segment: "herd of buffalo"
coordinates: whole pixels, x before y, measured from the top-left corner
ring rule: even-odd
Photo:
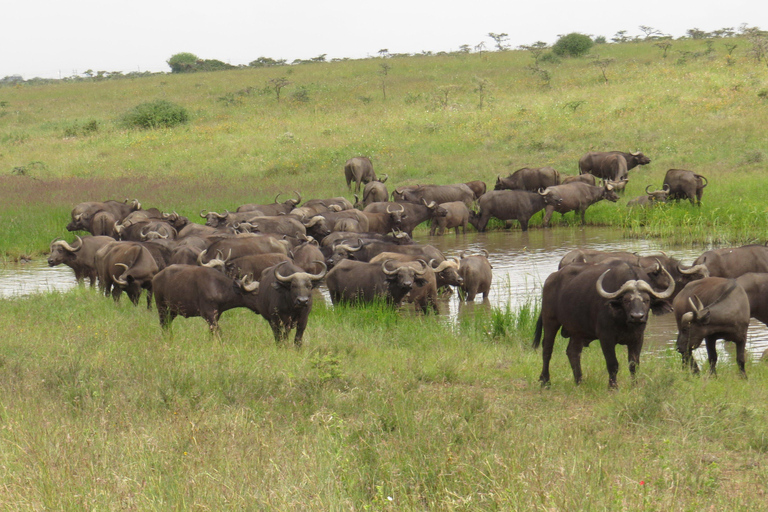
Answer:
[[[554,212],[578,211],[583,221],[587,206],[604,199],[616,202],[632,168],[651,162],[643,153],[589,153],[579,160],[580,175],[562,177],[554,168],[521,169],[506,178],[499,177],[492,192],[481,180],[451,185],[421,185],[395,188],[390,194],[367,157],[351,158],[343,167],[348,188],[354,187],[355,204],[343,197],[303,201],[300,194],[281,202],[242,205],[233,212],[200,211],[205,224],[193,223],[181,215],[142,208],[137,200],[80,203],[72,211],[67,230],[91,233],[71,242],[53,240],[48,264],[67,264],[80,282],[86,279],[117,300],[124,291],[136,305],[143,290],[147,290],[147,308],[154,297],[162,328],[167,328],[176,316],[203,316],[215,334],[221,313],[238,306],[247,308],[267,319],[279,343],[295,328],[295,344],[300,346],[312,305],[312,290],[325,281],[333,303],[362,303],[380,300],[393,305],[411,301],[422,312],[437,311],[438,292],[457,286],[462,297],[471,301],[480,293],[487,299],[493,273],[487,252],[448,257],[435,247],[412,242],[413,229],[429,220],[431,235],[471,225],[483,232],[492,216],[503,221],[518,220],[524,232],[532,215],[545,209],[543,225],[547,226]],[[549,384],[549,364],[557,332],[569,339],[566,352],[577,384],[582,378],[580,358],[583,347],[598,338],[606,360],[610,386],[615,386],[619,367],[614,346],[627,345],[630,372],[634,375],[639,361],[648,314],[674,311],[678,326],[677,348],[693,371],[699,371],[691,353],[705,340],[712,374],[716,372],[716,339],[735,342],[738,368],[744,376],[747,327],[751,317],[768,323],[768,256],[768,246],[752,245],[704,252],[690,267],[663,253],[645,256],[627,252],[605,252],[577,249],[564,256],[559,269],[545,280],[533,346],[543,345],[542,385]],[[699,205],[707,179],[691,171],[670,169],[661,188],[629,201],[628,206],[647,206],[673,199],[687,199]],[[362,202],[357,194],[363,184]]]

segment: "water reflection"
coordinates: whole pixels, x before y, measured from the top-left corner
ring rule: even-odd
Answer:
[[[606,250],[620,250],[647,253],[663,250],[659,243],[653,240],[623,238],[615,228],[588,228],[535,229],[525,233],[518,230],[460,234],[430,237],[423,233],[417,234],[416,241],[436,246],[448,256],[457,256],[466,250],[479,253],[483,249],[488,251],[494,277],[489,299],[483,302],[479,296],[472,305],[462,304],[455,293],[440,305],[441,312],[453,318],[458,318],[459,314],[473,314],[474,310],[492,306],[517,309],[524,304],[539,302],[544,280],[557,269],[559,261],[566,253],[575,248]],[[11,297],[54,290],[65,291],[76,285],[73,272],[66,266],[48,268],[43,261],[0,268],[0,297]],[[661,316],[651,316],[646,331],[644,353],[664,352],[674,347],[677,330],[673,314]],[[749,327],[747,348],[753,359],[758,358],[768,347],[768,328],[754,319]],[[665,251],[688,265],[703,252],[703,248],[674,248],[664,247]],[[718,342],[718,349],[721,360],[728,361],[734,357],[733,344]],[[706,351],[702,346],[694,355],[701,362],[706,361]],[[327,291],[322,287],[323,298],[330,303]]]

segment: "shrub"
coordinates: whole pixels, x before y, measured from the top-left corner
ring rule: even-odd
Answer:
[[[173,55],[166,63],[171,67],[172,73],[192,72],[196,70],[196,64],[199,59],[196,55],[188,52],[181,52]]]
[[[586,35],[578,33],[570,33],[559,38],[557,42],[553,45],[552,49],[555,54],[559,56],[570,56],[575,57],[584,55],[590,50],[594,43],[590,37]]]
[[[135,107],[124,114],[122,120],[125,125],[134,127],[147,128],[172,127],[177,125],[186,123],[189,119],[189,115],[186,108],[165,100],[157,100],[153,102],[143,103]]]

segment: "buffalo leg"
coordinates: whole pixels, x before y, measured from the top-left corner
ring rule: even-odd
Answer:
[[[742,377],[747,378],[745,369],[746,353],[746,335],[734,343],[736,344],[737,357],[737,363]]]
[[[716,366],[718,358],[716,348],[716,337],[712,336],[705,338],[706,347],[708,355],[708,359],[710,367],[710,375],[715,376],[717,375],[716,370]]]
[[[640,355],[642,348],[642,341],[634,345],[628,346],[628,365],[631,376],[634,379],[636,376],[637,367],[638,369],[640,362]]]
[[[270,321],[270,327],[272,328],[276,343],[280,343],[284,339],[285,335],[283,325],[278,319],[277,321]]]
[[[550,380],[549,366],[554,346],[555,336],[560,326],[558,325],[551,329],[544,328],[544,337],[542,343],[542,357],[543,365],[539,380],[540,380],[542,387],[547,386]]]
[[[601,346],[606,362],[607,369],[609,376],[609,387],[613,388],[617,388],[617,376],[619,369],[619,364],[615,352],[615,343],[605,342],[601,341]]]
[[[550,220],[554,212],[554,207],[552,206],[547,206],[545,209],[545,213],[544,218],[542,224],[543,227],[548,227],[549,225]]]
[[[576,384],[580,384],[582,380],[581,355],[584,345],[582,340],[572,337],[569,341],[566,351],[566,353],[573,371],[574,379]]]

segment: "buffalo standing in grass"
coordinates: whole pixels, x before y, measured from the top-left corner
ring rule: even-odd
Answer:
[[[211,333],[219,334],[219,319],[222,313],[233,308],[244,307],[258,314],[259,312],[257,303],[259,286],[258,282],[248,284],[231,278],[212,267],[176,264],[165,268],[154,276],[152,283],[160,324],[163,329],[168,329],[176,316],[191,317],[201,317],[208,323]]]
[[[385,174],[383,178],[373,180],[366,184],[363,191],[363,199],[362,203],[357,202],[357,195],[355,195],[356,201],[355,208],[359,207],[363,208],[374,202],[386,202],[390,196],[384,183],[389,176]]]
[[[717,360],[716,341],[720,339],[735,342],[737,363],[742,376],[746,377],[745,369],[747,332],[750,318],[750,302],[746,292],[736,280],[717,277],[711,277],[689,283],[672,302],[678,327],[677,348],[683,358],[683,363],[689,363],[693,372],[697,373],[699,369],[691,353],[705,340],[711,374],[715,375]]]
[[[97,251],[104,246],[115,241],[113,238],[106,236],[87,236],[82,238],[77,235],[77,243],[70,244],[62,240],[54,240],[50,245],[50,253],[47,260],[48,265],[52,267],[60,264],[64,264],[70,267],[74,272],[77,283],[82,284],[85,278],[89,279],[91,287],[94,287],[98,276],[95,258]]]
[[[671,169],[667,171],[664,180],[664,186],[669,188],[669,200],[675,200],[688,199],[691,203],[700,206],[703,193],[703,189],[707,186],[708,180],[703,176],[692,171],[679,169]]]
[[[627,345],[630,374],[634,377],[639,362],[649,310],[653,309],[655,313],[669,308],[668,299],[674,291],[675,285],[671,275],[668,279],[669,286],[662,292],[655,291],[643,269],[623,261],[615,260],[605,264],[571,264],[551,274],[546,280],[543,287],[541,312],[536,325],[533,347],[537,348],[543,336],[543,366],[539,381],[544,385],[548,385],[550,380],[549,366],[557,332],[561,331],[562,338],[570,338],[566,352],[577,384],[582,380],[581,351],[594,340],[599,339],[609,375],[609,386],[616,387],[619,365],[615,352],[616,345]]]
[[[148,249],[138,242],[111,242],[98,250],[95,257],[96,266],[99,277],[99,286],[106,297],[111,294],[115,302],[119,300],[121,293],[125,291],[132,303],[137,306],[142,289],[147,289],[147,309],[151,308],[152,290],[152,279],[159,270],[158,264]]]
[[[494,190],[524,190],[534,192],[540,189],[560,184],[560,173],[552,167],[542,167],[540,168],[522,168],[505,178],[498,176]]]
[[[653,206],[660,203],[667,203],[669,192],[669,186],[665,184],[662,190],[649,191],[650,185],[646,186],[646,195],[637,197],[627,202],[627,207],[646,207]]]
[[[333,304],[346,303],[369,303],[380,298],[390,305],[399,306],[407,294],[415,287],[422,286],[428,283],[423,277],[427,269],[417,270],[410,263],[388,260],[381,263],[371,263],[348,260],[343,260],[327,273],[326,282]]]
[[[538,193],[543,197],[546,204],[543,226],[548,226],[553,213],[557,212],[563,214],[574,210],[580,214],[582,225],[585,225],[585,213],[587,208],[598,201],[605,199],[614,202],[618,201],[619,197],[613,189],[612,185],[606,182],[604,186],[592,186],[579,182],[550,187]]]
[[[651,160],[640,152],[628,153],[617,151],[609,152],[590,152],[583,156],[579,161],[579,168],[580,174],[590,173],[599,178],[617,181],[627,177],[628,171],[639,165],[645,165],[649,164]]]
[[[65,227],[69,231],[74,231],[81,230],[90,232],[95,235],[108,235],[112,233],[103,232],[108,229],[101,225],[117,222],[123,219],[133,211],[141,209],[141,204],[135,199],[130,202],[126,199],[124,203],[112,200],[101,202],[87,202],[78,204],[71,212],[71,222]],[[95,216],[100,212],[104,212],[105,215],[101,216],[98,223],[100,227],[94,230],[93,224]]]
[[[301,346],[304,333],[312,306],[312,291],[326,275],[325,266],[319,274],[310,274],[289,262],[284,262],[263,271],[260,281],[260,287],[257,303],[259,312],[268,322],[273,331],[276,343],[287,339],[291,329],[296,329],[294,343],[297,347]]]
[[[377,179],[376,177],[371,160],[367,157],[355,157],[348,160],[345,164],[344,169],[345,177],[348,188],[351,188],[351,183],[355,182],[355,192],[359,191],[361,183],[368,183]]]

